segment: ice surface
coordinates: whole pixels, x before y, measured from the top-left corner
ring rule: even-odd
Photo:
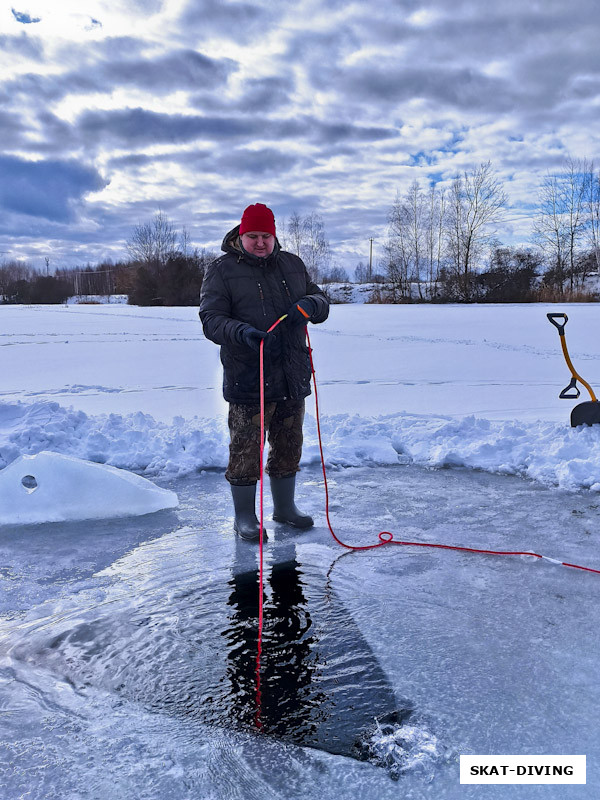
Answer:
[[[586,753],[588,760],[588,786],[487,786],[484,795],[495,800],[570,800],[599,796],[598,670],[599,576],[559,566],[562,560],[598,569],[600,427],[571,429],[570,404],[556,397],[569,379],[556,332],[544,315],[563,306],[335,306],[327,323],[310,329],[319,382],[325,451],[330,468],[331,514],[338,536],[354,544],[371,543],[384,528],[407,540],[542,553],[543,560],[396,547],[360,554],[339,551],[314,504],[323,502],[314,417],[308,402],[303,471],[299,477],[300,505],[316,515],[316,529],[299,535],[276,525],[266,549],[266,588],[270,630],[268,667],[275,682],[300,657],[311,677],[303,707],[313,709],[319,681],[360,700],[350,726],[362,728],[372,699],[371,749],[364,762],[300,745],[293,723],[290,737],[262,736],[231,720],[233,698],[250,697],[248,671],[232,669],[232,649],[249,655],[256,598],[242,603],[235,575],[256,573],[256,548],[235,546],[229,497],[223,476],[228,442],[217,348],[202,337],[196,310],[116,306],[0,307],[3,385],[0,407],[0,477],[22,456],[47,451],[134,470],[179,493],[181,506],[147,517],[0,528],[0,789],[3,800],[31,797],[148,798],[246,798],[470,800],[482,796],[481,789],[458,784],[458,756],[462,753]],[[576,369],[597,389],[600,383],[600,342],[597,303],[569,308],[568,345]],[[276,603],[278,565],[292,562],[304,602]],[[356,695],[348,639],[357,640],[376,694]],[[395,727],[376,720],[391,695],[415,710]],[[224,715],[202,713],[213,697],[226,699]]]
[[[177,506],[178,500],[174,492],[158,487],[150,481],[131,472],[57,453],[43,451],[31,456],[25,455],[18,458],[0,472],[0,525],[19,525],[46,522],[58,522],[142,515]]]
[[[265,557],[270,670],[275,670],[274,649],[285,646],[274,595],[273,572],[293,555],[306,603],[293,601],[281,624],[303,624],[291,638],[315,654],[313,676],[326,675],[333,689],[353,686],[347,658],[336,659],[336,648],[319,649],[319,636],[352,634],[399,704],[406,698],[415,711],[397,727],[375,722],[382,695],[375,684],[371,756],[365,763],[248,731],[232,720],[205,714],[202,707],[246,673],[232,672],[232,651],[238,661],[256,598],[243,605],[235,578],[257,568],[256,548],[234,539],[229,495],[223,476],[211,473],[170,482],[182,501],[179,508],[142,525],[139,520],[88,522],[84,538],[73,522],[57,535],[52,526],[37,526],[35,537],[16,537],[0,531],[3,597],[8,598],[0,624],[0,700],[4,730],[0,748],[10,766],[3,776],[3,800],[16,800],[26,791],[38,796],[137,797],[143,788],[146,798],[233,797],[325,799],[343,797],[461,800],[480,797],[480,787],[459,786],[458,756],[462,753],[586,753],[588,761],[587,795],[577,786],[508,786],[485,787],[489,798],[569,800],[597,796],[600,749],[596,710],[600,701],[596,649],[600,593],[600,577],[538,560],[397,547],[359,555],[339,550],[324,525],[319,469],[310,466],[299,475],[299,504],[316,515],[316,529],[301,534],[271,523]],[[461,469],[433,470],[393,467],[333,469],[330,479],[332,523],[344,541],[365,545],[385,528],[406,539],[498,549],[533,550],[558,559],[599,568],[597,541],[600,513],[596,496],[549,490],[523,479]],[[282,658],[282,673],[293,663]],[[105,780],[109,766],[115,783]]]

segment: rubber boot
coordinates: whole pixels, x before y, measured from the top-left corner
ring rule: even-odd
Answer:
[[[260,538],[260,525],[255,512],[256,484],[247,486],[238,486],[230,483],[235,513],[234,526],[234,530],[239,537],[245,540],[258,542]],[[266,538],[266,531],[263,527],[263,538]]]
[[[312,517],[301,512],[296,506],[294,500],[296,474],[283,478],[276,478],[270,477],[270,482],[273,501],[273,520],[279,522],[286,523],[295,527],[302,528],[309,528],[313,526],[314,522]]]

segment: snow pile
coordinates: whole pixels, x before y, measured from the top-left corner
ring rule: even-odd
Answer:
[[[140,412],[126,415],[112,414],[92,416],[49,400],[30,404],[0,404],[0,469],[22,454],[33,454],[43,450],[57,452],[154,476],[184,475],[199,469],[225,466],[228,458],[228,433],[224,421],[175,418],[171,424],[160,423],[151,416]]]
[[[411,463],[428,467],[466,467],[504,474],[518,475],[567,490],[588,489],[600,492],[600,426],[572,428],[565,423],[512,421],[492,421],[472,416],[457,418],[398,413],[389,415],[367,417],[345,414],[324,417],[321,424],[326,464],[343,466],[405,464]],[[148,476],[179,476],[203,469],[224,469],[227,465],[229,436],[225,418],[175,418],[172,423],[161,422],[144,413],[89,415],[48,400],[31,404],[0,403],[0,470],[22,455],[32,455],[43,450],[55,452],[135,471]],[[303,463],[316,463],[320,458],[315,420],[307,413]]]
[[[158,487],[144,478],[130,472],[68,456],[47,452],[41,452],[36,455],[23,455],[0,472],[0,525],[97,519],[146,514],[179,505],[176,493]]]
[[[370,302],[373,291],[382,289],[382,285],[377,283],[371,283],[357,284],[356,283],[331,283],[323,284],[322,288],[325,292],[332,303],[339,304],[362,304]]]
[[[412,463],[428,467],[466,467],[495,473],[517,475],[535,480],[546,485],[572,490],[583,488],[600,492],[600,426],[573,428],[564,424],[545,422],[492,421],[471,416],[461,418],[420,416],[404,414],[395,414],[370,418],[342,415],[325,418],[322,425],[327,462],[344,466],[357,466],[364,464]],[[305,454],[311,453],[313,461],[318,459],[318,447],[309,440],[305,443]]]

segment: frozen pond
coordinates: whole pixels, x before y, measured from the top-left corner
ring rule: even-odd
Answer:
[[[180,509],[133,519],[1,528],[0,673],[0,791],[2,798],[205,798],[472,798],[576,798],[598,796],[600,778],[594,766],[600,757],[598,647],[600,577],[526,557],[499,557],[391,546],[372,553],[346,553],[334,543],[317,509],[317,528],[303,535],[268,521],[265,624],[259,732],[255,684],[257,549],[233,538],[228,488],[221,473],[210,472],[163,484],[180,494]],[[380,530],[392,530],[400,538],[495,549],[528,550],[598,569],[598,495],[550,490],[521,479],[459,469],[429,471],[411,466],[335,469],[330,476],[332,522],[339,537],[353,544],[372,543]],[[458,757],[465,754],[587,754],[588,786],[460,786]],[[302,506],[322,507],[320,470],[311,466],[298,475]]]

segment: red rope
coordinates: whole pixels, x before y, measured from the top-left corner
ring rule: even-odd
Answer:
[[[388,545],[423,547],[502,556],[529,556],[550,561],[568,567],[597,574],[600,574],[600,570],[561,561],[531,551],[500,551],[434,543],[415,542],[396,540],[390,531],[381,531],[378,535],[379,542],[369,545],[360,546],[345,544],[334,532],[329,515],[329,495],[320,423],[317,383],[308,329],[305,330],[308,344],[315,399],[317,429],[322,469],[324,481],[326,506],[325,511],[329,531],[337,543],[348,550],[363,551],[375,549]],[[260,415],[261,419],[260,444],[260,491],[259,592],[258,651],[256,665],[257,686],[256,697],[257,710],[255,716],[256,726],[260,729],[262,725],[260,717],[261,711],[260,663],[262,648],[263,614],[263,518],[264,514],[263,503],[264,492],[263,479],[264,429],[264,339],[260,345]],[[267,330],[268,334],[286,317],[281,317]]]
[[[260,512],[259,545],[259,598],[258,637],[256,667],[256,704],[255,723],[257,728],[262,729],[261,712],[261,677],[260,673],[261,667],[262,640],[263,624],[263,596],[264,592],[263,565],[264,480],[264,470],[263,466],[264,454],[264,409],[265,405],[264,392],[264,339],[260,341],[259,356],[260,384]],[[267,333],[271,332],[287,315],[280,318],[268,329]]]
[[[261,676],[260,672],[261,662],[263,621],[263,498],[263,464],[264,442],[264,339],[260,342],[259,355],[260,381],[260,517],[259,540],[259,602],[258,635],[256,667],[256,703],[255,724],[258,729],[262,729],[261,712]]]
[[[499,551],[431,543],[402,541],[394,539],[394,534],[388,531],[383,531],[378,534],[379,541],[374,544],[363,546],[357,546],[349,545],[340,540],[333,530],[329,515],[329,496],[321,431],[316,377],[308,328],[306,334],[308,345],[315,397],[317,430],[325,490],[327,524],[334,539],[339,545],[350,550],[361,551],[374,549],[390,544],[404,546],[426,547],[492,555],[514,555],[530,556],[555,562],[564,566],[599,574],[600,570],[556,560],[534,552],[516,551]]]

